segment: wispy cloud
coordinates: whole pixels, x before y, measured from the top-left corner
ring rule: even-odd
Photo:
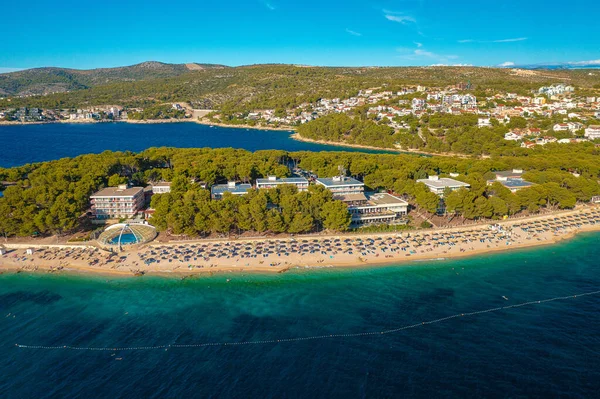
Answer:
[[[387,20],[403,24],[405,25],[411,23],[416,23],[416,21],[413,17],[406,15],[402,12],[393,11],[384,9],[383,12],[384,16]]]
[[[276,10],[276,7],[270,2],[266,0],[263,0],[261,1],[264,6],[265,7],[271,11]]]
[[[421,43],[416,43],[418,48],[414,49],[401,47],[395,50],[400,53],[399,57],[403,59],[408,60],[415,61],[428,59],[433,61],[437,63],[441,63],[446,64],[451,60],[458,59],[460,56],[449,54],[440,54],[430,51],[423,49]]]
[[[502,43],[515,42],[524,41],[528,39],[527,37],[523,37],[519,38],[514,38],[495,40],[491,42],[495,43]]]
[[[422,43],[418,42],[412,42],[419,48],[420,48],[424,45]]]
[[[515,66],[515,63],[511,61],[508,61],[504,62],[498,65],[500,67],[510,67]]]
[[[405,24],[411,23],[415,23],[417,21],[413,18],[408,16],[394,15],[385,15],[385,18],[391,21],[400,23]]]
[[[573,61],[569,62],[566,64],[577,66],[600,66],[600,59],[596,59],[598,60],[579,61]]]
[[[351,30],[347,28],[346,29],[345,31],[349,34],[355,36],[362,36],[362,34],[358,32]]]
[[[467,39],[459,40],[456,42],[461,43],[501,43],[518,42],[528,40],[528,38],[526,37],[522,37],[518,38],[509,38],[505,39],[489,40],[481,40]]]

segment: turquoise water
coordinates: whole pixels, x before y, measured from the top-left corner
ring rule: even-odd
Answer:
[[[184,279],[151,277],[121,278],[0,274],[0,398],[78,397],[175,398],[194,397],[344,397],[488,397],[597,397],[600,389],[600,295],[593,295],[457,318],[388,334],[281,343],[128,351],[77,351],[16,348],[15,344],[50,346],[111,347],[253,341],[324,335],[382,331],[462,313],[600,290],[600,234],[587,234],[559,245],[450,261],[424,262],[375,268],[303,270],[273,275],[227,274]]]
[[[366,150],[344,147],[316,144],[297,141],[290,138],[291,132],[281,131],[269,131],[238,128],[227,128],[211,127],[194,123],[133,124],[127,123],[104,123],[86,124],[76,123],[74,124],[40,124],[5,126],[0,126],[0,142],[2,146],[0,153],[0,167],[11,167],[33,162],[47,161],[90,153],[100,153],[106,150],[121,151],[129,150],[137,152],[152,147],[164,146],[186,148],[199,148],[203,147],[222,148],[230,147],[246,149],[252,151],[268,149],[278,149],[290,151],[358,151],[372,153],[385,153],[389,151]]]
[[[133,233],[124,233],[124,234],[116,236],[111,241],[110,239],[109,244],[114,245],[118,245],[120,239],[121,246],[122,245],[127,245],[136,243],[140,241],[137,236]]]

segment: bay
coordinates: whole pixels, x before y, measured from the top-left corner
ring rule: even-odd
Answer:
[[[161,147],[200,148],[204,147],[219,148],[241,148],[251,151],[273,149],[292,151],[345,151],[375,153],[392,153],[384,150],[374,150],[326,145],[298,141],[290,138],[292,132],[238,128],[212,127],[195,123],[154,123],[144,124],[122,123],[92,123],[88,124],[78,123],[50,123],[46,124],[14,125],[0,125],[0,142],[2,146],[0,153],[0,167],[9,167],[23,165],[28,163],[46,161],[90,153],[100,153],[106,150],[117,151],[131,151],[138,152],[151,147]]]

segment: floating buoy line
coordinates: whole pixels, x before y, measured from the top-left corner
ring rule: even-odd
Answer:
[[[331,334],[302,337],[275,339],[251,341],[229,342],[220,342],[189,344],[173,344],[150,346],[122,347],[82,347],[65,345],[61,346],[51,346],[15,344],[16,348],[23,349],[54,350],[91,351],[131,351],[154,350],[162,350],[188,348],[218,347],[231,346],[275,344],[316,340],[348,338],[385,335],[447,321],[452,319],[472,316],[517,308],[534,305],[538,305],[550,302],[572,299],[600,294],[600,290],[589,292],[573,295],[557,297],[541,300],[525,302],[517,304],[464,313],[457,314],[433,320],[421,322],[392,329],[373,332],[368,332],[337,334]]]

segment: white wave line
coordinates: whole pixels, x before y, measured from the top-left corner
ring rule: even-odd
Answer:
[[[290,338],[252,341],[228,342],[220,342],[193,344],[173,344],[150,346],[124,347],[81,347],[65,345],[63,346],[51,346],[15,344],[16,348],[23,349],[63,350],[86,351],[131,351],[150,350],[178,348],[194,348],[224,346],[254,345],[287,343],[313,340],[343,338],[359,337],[381,335],[396,333],[401,331],[438,323],[450,320],[455,318],[466,317],[495,312],[532,305],[537,305],[550,302],[600,294],[600,290],[581,294],[558,297],[493,308],[465,313],[461,313],[437,319],[404,326],[398,328],[373,332],[316,335],[314,336]]]

